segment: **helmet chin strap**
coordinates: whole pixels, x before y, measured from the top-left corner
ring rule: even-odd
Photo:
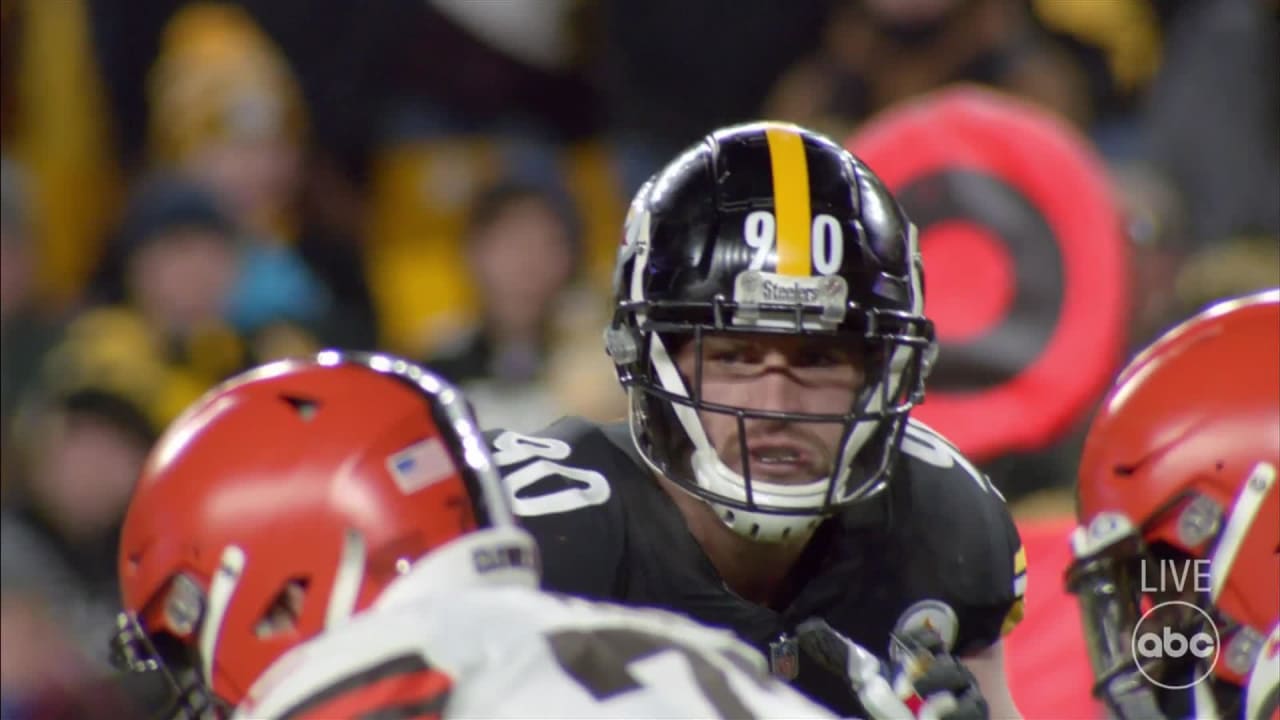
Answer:
[[[1209,559],[1210,577],[1210,601],[1217,603],[1233,567],[1237,556],[1253,524],[1264,505],[1265,498],[1277,481],[1277,468],[1266,462],[1261,462],[1253,467],[1248,477],[1242,485],[1229,513],[1214,550]],[[1265,629],[1258,627],[1259,633]]]
[[[1200,718],[1217,718],[1222,717],[1212,689],[1212,682],[1200,682],[1192,687],[1193,717]]]
[[[1244,691],[1245,701],[1245,713],[1243,717],[1249,720],[1272,717],[1269,713],[1275,713],[1280,707],[1280,624],[1276,624],[1271,630],[1258,655]]]
[[[1114,716],[1122,720],[1138,720],[1142,718],[1162,718],[1163,714],[1156,699],[1152,686],[1145,682],[1136,668],[1125,672],[1112,675],[1100,689],[1103,698]]]
[[[818,514],[785,515],[738,509],[708,499],[702,498],[713,510],[718,518],[735,533],[759,542],[781,542],[809,531],[816,527],[822,519]],[[712,448],[695,449],[690,460],[695,478],[700,486],[721,494],[734,494],[745,485],[745,479],[730,469]],[[808,483],[784,486],[771,483],[753,482],[753,497],[766,496],[777,502],[777,490],[789,491],[795,497],[820,496],[825,493],[826,481],[816,480]]]
[[[246,554],[239,546],[229,545],[223,551],[218,569],[212,577],[208,593],[208,606],[207,615],[201,626],[199,640],[199,651],[201,663],[201,673],[206,685],[212,692],[214,688],[214,665],[217,659],[217,647],[224,619],[232,598],[245,569]]]

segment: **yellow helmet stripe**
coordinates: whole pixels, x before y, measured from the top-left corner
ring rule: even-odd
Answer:
[[[796,131],[780,127],[767,129],[766,134],[771,166],[777,232],[776,247],[777,255],[776,272],[783,275],[811,276],[811,226],[812,222],[808,170],[802,138]]]

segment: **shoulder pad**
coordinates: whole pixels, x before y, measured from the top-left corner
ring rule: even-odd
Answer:
[[[914,596],[946,601],[959,614],[960,630],[956,648],[964,654],[993,644],[1021,619],[1026,579],[1026,557],[1016,528],[1002,495],[990,480],[941,435],[913,419],[904,432],[899,477],[895,478],[894,493],[902,493],[895,505],[901,508],[899,520],[904,527],[904,540],[912,545],[913,567],[907,569]]]
[[[630,480],[641,471],[630,456],[608,438],[604,427],[578,418],[565,418],[534,435],[498,430],[486,432],[513,509],[524,527],[536,537],[542,554],[544,586],[555,591],[595,598],[609,598],[613,593],[623,556],[626,529],[616,484]]]

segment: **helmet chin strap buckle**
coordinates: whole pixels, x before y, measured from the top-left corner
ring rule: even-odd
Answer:
[[[604,341],[606,352],[617,366],[621,366],[635,363],[639,358],[639,346],[634,334],[629,328],[611,325],[604,330]]]
[[[194,632],[204,613],[205,598],[202,589],[185,573],[181,573],[174,578],[165,601],[164,611],[166,620],[172,630],[182,636],[187,636]]]

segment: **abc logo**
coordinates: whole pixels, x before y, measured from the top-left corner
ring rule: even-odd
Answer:
[[[1209,676],[1218,662],[1220,641],[1217,630],[1209,615],[1196,605],[1181,601],[1168,601],[1154,606],[1144,614],[1135,627],[1132,639],[1132,652],[1138,668],[1149,681],[1160,687],[1168,689],[1184,689],[1194,686]],[[1166,684],[1148,675],[1144,667],[1149,661],[1168,658],[1178,659],[1185,658],[1188,654],[1204,662],[1198,664],[1204,669],[1190,682],[1179,685]],[[1161,622],[1161,609],[1176,605],[1191,609],[1204,619],[1204,629],[1188,635]],[[1176,615],[1186,618],[1187,613],[1179,611]]]
[[[1161,635],[1149,631],[1139,635],[1136,644],[1137,653],[1142,657],[1150,659],[1161,659],[1166,657],[1181,658],[1189,652],[1194,656],[1204,659],[1212,657],[1216,649],[1214,638],[1206,632],[1197,632],[1189,638],[1185,635],[1165,627]]]

